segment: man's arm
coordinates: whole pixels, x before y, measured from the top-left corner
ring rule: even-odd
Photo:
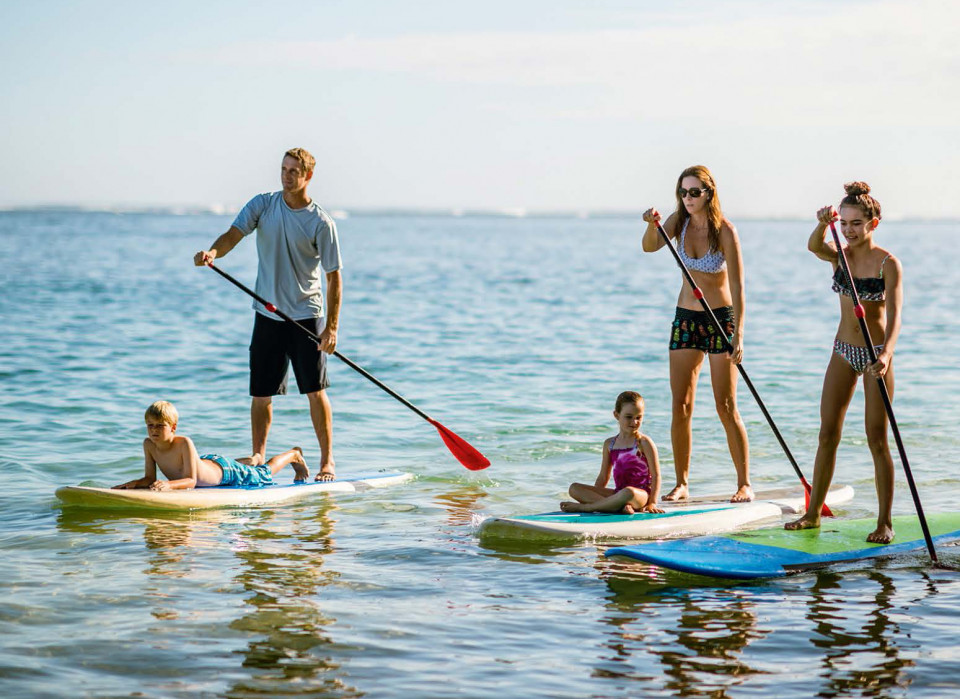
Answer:
[[[203,266],[213,261],[218,257],[222,257],[229,253],[244,237],[243,232],[235,226],[231,226],[229,230],[218,237],[209,250],[202,250],[196,253],[194,257],[194,264],[197,266]]]
[[[326,274],[327,280],[327,296],[326,321],[325,326],[320,336],[321,340],[320,349],[328,353],[333,353],[336,349],[339,320],[342,298],[342,276],[339,269]]]

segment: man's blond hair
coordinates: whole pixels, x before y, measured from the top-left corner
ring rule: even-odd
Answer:
[[[146,409],[144,420],[159,420],[174,427],[178,422],[179,416],[175,407],[169,402],[161,400],[153,403]]]
[[[304,169],[306,173],[311,173],[314,169],[316,163],[316,159],[305,148],[291,148],[285,153],[285,157],[289,156],[299,161]]]

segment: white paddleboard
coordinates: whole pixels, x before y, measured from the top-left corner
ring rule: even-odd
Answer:
[[[691,536],[730,531],[767,520],[781,518],[781,507],[771,502],[752,502],[739,504],[671,504],[665,513],[639,513],[631,515],[616,513],[579,513],[557,512],[501,518],[489,518],[480,525],[480,537],[501,538],[632,539]]]
[[[175,510],[185,510],[227,507],[240,507],[275,504],[296,500],[320,493],[351,493],[370,489],[388,487],[412,480],[413,476],[406,472],[364,474],[332,481],[279,484],[259,488],[241,487],[205,487],[186,490],[154,491],[147,489],[122,490],[85,486],[67,486],[57,489],[55,494],[65,506],[77,506],[103,508],[129,508]]]

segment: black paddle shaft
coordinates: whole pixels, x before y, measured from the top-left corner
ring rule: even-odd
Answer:
[[[659,232],[696,297],[704,309],[709,315],[717,328],[728,353],[732,353],[734,348],[723,331],[723,327],[714,312],[709,305],[680,256],[675,246],[660,223],[655,222]],[[737,369],[757,403],[792,466],[803,484],[807,486],[807,482],[795,459],[743,366],[737,362]]]
[[[208,266],[220,275],[263,305],[267,310],[292,323],[302,330],[316,342],[320,344],[320,337],[309,329],[298,323],[270,302],[266,300],[227,273],[209,261]],[[337,351],[331,353],[354,370],[359,373],[431,424],[437,423],[434,419],[354,362]]]
[[[881,396],[894,436],[900,458],[915,506],[928,551],[934,563],[938,563],[938,559],[923,510],[922,506],[893,410],[892,403],[883,377],[878,376],[877,381]],[[871,363],[875,363],[877,359],[876,351],[865,318],[865,314],[842,246],[835,225],[831,222],[829,227],[837,250],[839,262],[848,281],[854,307],[854,311],[864,338]]]

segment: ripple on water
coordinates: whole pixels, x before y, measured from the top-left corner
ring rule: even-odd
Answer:
[[[494,464],[488,471],[468,473],[447,452],[432,426],[335,360],[330,365],[338,473],[407,470],[418,480],[382,491],[315,498],[286,506],[158,515],[59,508],[52,491],[65,483],[113,484],[142,474],[143,410],[157,397],[175,401],[181,413],[180,431],[202,448],[240,456],[249,448],[248,351],[252,317],[248,298],[189,261],[194,251],[230,224],[228,217],[0,213],[0,256],[18,261],[18,277],[0,276],[0,290],[21,303],[0,307],[0,322],[7,331],[0,363],[0,674],[10,695],[49,696],[68,686],[96,696],[476,696],[642,696],[725,695],[941,697],[956,693],[954,634],[960,605],[955,572],[931,569],[922,554],[738,586],[605,559],[603,542],[552,543],[477,539],[484,517],[555,509],[570,482],[596,479],[602,440],[613,433],[612,399],[625,388],[639,389],[648,400],[643,429],[658,443],[666,484],[672,477],[669,382],[665,342],[680,277],[667,256],[635,254],[638,230],[633,220],[355,217],[341,223],[346,291],[339,349],[485,453]],[[819,429],[819,394],[836,322],[828,270],[803,251],[808,223],[747,221],[740,225],[749,297],[745,366],[809,478]],[[960,451],[960,375],[942,353],[958,330],[935,302],[960,274],[950,267],[936,280],[917,271],[956,235],[956,226],[885,222],[882,235],[904,263],[907,304],[897,357],[897,416],[927,511],[954,510],[958,478],[949,455]],[[705,372],[694,408],[693,486],[700,492],[725,491],[735,478]],[[862,391],[857,391],[838,457],[837,479],[855,486],[857,499],[837,512],[850,518],[876,515],[873,470],[862,427]],[[739,405],[750,436],[754,483],[776,487],[797,480],[761,413],[743,390]],[[276,398],[269,450],[302,444],[313,469],[319,456],[305,401],[291,382],[291,395]],[[256,277],[255,246],[243,243],[221,264],[246,284]],[[913,507],[899,475],[895,512]],[[944,549],[942,560],[960,565],[957,549]]]

